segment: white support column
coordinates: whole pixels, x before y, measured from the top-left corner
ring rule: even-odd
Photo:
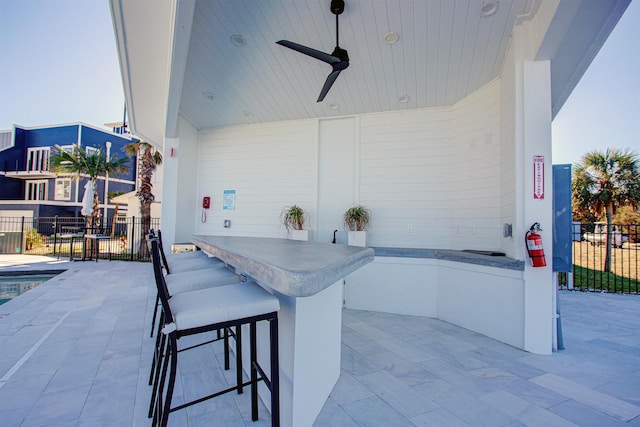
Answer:
[[[280,309],[278,313],[279,333],[280,395],[280,414],[282,426],[312,426],[338,380],[340,372],[343,286],[343,278],[313,296],[299,298],[277,294],[280,301]],[[269,367],[269,331],[266,322],[259,322],[258,327],[258,358],[262,367]],[[243,330],[243,356],[243,368],[246,372],[249,365],[249,330],[247,326]],[[259,392],[265,406],[269,409],[270,395],[267,389],[261,384]],[[234,350],[233,343],[230,349]]]
[[[514,38],[515,82],[515,149],[516,183],[516,219],[514,238],[522,243],[516,243],[517,257],[525,260],[525,270],[523,274],[524,292],[523,333],[525,350],[540,354],[551,354],[555,324],[553,316],[553,299],[554,291],[552,267],[552,196],[551,121],[551,96],[550,61],[532,61],[532,28],[526,23],[516,31]],[[547,263],[547,267],[532,267],[525,249],[524,237],[526,232],[535,221],[541,224]],[[544,156],[544,198],[534,198],[534,156]]]
[[[196,198],[198,182],[197,181],[198,131],[184,119],[180,118],[178,136],[177,138],[166,138],[164,143],[161,217],[161,228],[165,247],[170,247],[171,244],[181,242],[189,242],[195,230],[194,212],[198,205]]]
[[[547,266],[535,268],[531,266],[527,255],[525,255],[526,265],[524,275],[524,309],[524,350],[542,354],[550,354],[552,350],[554,321],[553,316],[553,307],[554,283],[552,269],[552,228],[553,216],[552,196],[551,121],[551,102],[550,61],[525,61],[523,65],[523,158],[523,168],[519,173],[523,175],[522,204],[523,229],[519,231],[524,238],[524,233],[534,222],[539,222],[543,230],[542,234],[545,247]],[[535,156],[544,156],[544,174],[543,199],[534,199],[534,160]]]

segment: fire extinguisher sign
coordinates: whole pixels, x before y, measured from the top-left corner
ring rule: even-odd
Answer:
[[[533,198],[541,200],[544,199],[544,156],[540,155],[533,156]]]

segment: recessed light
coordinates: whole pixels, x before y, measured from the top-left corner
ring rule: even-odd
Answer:
[[[493,15],[498,11],[499,7],[499,2],[497,1],[486,1],[488,2],[484,2],[480,8],[480,12],[481,16],[485,17],[489,17]]]
[[[398,98],[398,101],[401,103],[408,103],[410,99],[411,98],[407,95],[403,95]]]
[[[234,34],[230,36],[230,39],[233,45],[237,47],[243,47],[246,45],[246,41],[242,35],[240,34]]]
[[[213,99],[214,101],[214,94],[211,92],[203,92],[202,95],[206,98],[212,101]]]
[[[329,103],[329,107],[331,110],[335,110],[339,109],[339,104],[335,103],[331,103],[330,105]]]
[[[384,39],[387,43],[391,44],[396,43],[399,39],[399,35],[395,32],[389,32],[384,35]]]

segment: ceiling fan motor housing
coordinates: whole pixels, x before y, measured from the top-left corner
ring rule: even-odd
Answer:
[[[346,64],[343,69],[347,68],[349,60],[348,54],[347,51],[339,47],[336,47],[332,53],[332,57],[333,56],[337,58],[342,62],[346,62]]]
[[[332,0],[330,5],[331,9],[331,12],[337,15],[338,15],[342,14],[344,10],[345,4],[344,0]]]

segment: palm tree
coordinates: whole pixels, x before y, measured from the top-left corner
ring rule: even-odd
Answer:
[[[128,168],[125,164],[129,159],[125,157],[119,158],[116,156],[112,156],[107,160],[101,149],[89,154],[79,145],[73,145],[72,151],[68,152],[58,145],[55,145],[50,161],[50,167],[52,171],[62,174],[72,174],[77,181],[82,175],[87,175],[93,183],[94,192],[93,196],[92,211],[88,223],[89,227],[93,228],[99,226],[100,212],[98,206],[99,202],[96,183],[97,177],[108,175],[118,176],[127,172]]]
[[[572,183],[572,193],[575,206],[584,211],[590,211],[597,215],[606,214],[607,233],[604,272],[610,272],[611,262],[611,246],[612,218],[617,208],[626,205],[637,206],[640,202],[640,160],[637,154],[628,150],[608,149],[604,153],[597,151],[587,152],[579,163],[575,165]]]
[[[162,164],[162,155],[154,146],[147,142],[141,141],[137,141],[126,145],[124,149],[127,154],[131,156],[137,156],[139,165],[140,186],[136,194],[140,201],[141,219],[141,236],[145,236],[150,232],[151,218],[151,206],[155,198],[152,192],[152,180],[153,174],[158,165]],[[147,254],[148,249],[145,239],[140,239],[139,254],[143,255]]]

